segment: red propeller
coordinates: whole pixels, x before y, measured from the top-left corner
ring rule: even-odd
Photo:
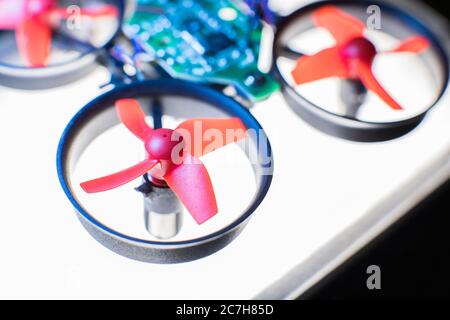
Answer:
[[[295,69],[291,72],[296,84],[303,84],[322,79],[332,77],[337,77],[345,79],[349,79],[360,80],[368,90],[372,91],[377,94],[380,98],[394,110],[401,110],[403,109],[390,95],[377,80],[372,70],[372,65],[374,60],[378,53],[376,48],[364,35],[365,26],[362,22],[348,14],[333,6],[324,6],[313,13],[313,21],[318,27],[322,27],[328,30],[336,40],[336,46],[324,50],[312,56],[303,56],[298,60]],[[404,41],[395,49],[388,51],[388,53],[405,52],[419,53],[427,49],[430,45],[428,40],[421,36],[414,36]]]
[[[130,168],[108,176],[82,183],[81,186],[85,192],[90,193],[102,192],[119,187],[147,173],[160,180],[164,180],[175,193],[198,224],[202,224],[216,214],[218,210],[214,191],[210,177],[204,165],[198,158],[210,152],[227,144],[236,142],[246,137],[246,128],[239,118],[212,119],[191,119],[180,124],[175,130],[167,129],[153,129],[148,126],[145,120],[145,115],[137,101],[133,99],[124,99],[116,102],[116,109],[119,119],[128,129],[132,133],[144,143],[147,155],[145,160]]]
[[[48,58],[50,54],[52,31],[53,26],[52,21],[56,20],[59,21],[67,19],[71,17],[71,13],[65,8],[58,7],[56,0],[0,0],[0,30],[15,30],[18,49],[23,58],[29,67],[43,67],[47,65]],[[118,16],[117,8],[111,5],[102,5],[88,8],[80,9],[79,18],[95,18],[103,16]]]

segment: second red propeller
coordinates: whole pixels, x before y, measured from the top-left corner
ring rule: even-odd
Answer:
[[[119,14],[116,7],[112,5],[106,4],[83,8],[79,8],[79,10],[72,12],[66,8],[58,6],[56,0],[0,0],[0,30],[15,30],[17,46],[22,57],[29,67],[44,67],[48,64],[48,60],[50,55],[53,29],[62,21],[73,17],[82,19],[89,18],[96,18],[108,16],[115,17]]]
[[[312,17],[315,24],[328,30],[336,40],[336,46],[325,49],[312,56],[303,56],[298,60],[295,69],[291,72],[296,84],[303,84],[326,78],[335,77],[346,79],[352,79],[361,81],[366,88],[376,94],[389,106],[394,110],[402,110],[403,108],[383,87],[376,78],[372,70],[372,66],[375,58],[379,53],[376,48],[364,35],[365,27],[363,23],[357,19],[341,10],[333,6],[329,5],[319,9],[314,12]],[[394,49],[387,53],[408,52],[419,53],[425,50],[429,47],[429,43],[427,39],[421,36],[414,36],[401,43]]]

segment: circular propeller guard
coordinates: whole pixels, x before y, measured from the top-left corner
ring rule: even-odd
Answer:
[[[64,85],[82,77],[94,69],[96,57],[100,49],[106,47],[119,32],[120,24],[125,8],[125,2],[121,0],[84,0],[75,2],[63,0],[0,0],[0,84],[21,89],[44,89]]]
[[[444,48],[448,40],[445,34],[430,23],[426,27],[421,21],[430,21],[420,15],[420,19],[410,15],[404,10],[387,2],[359,1],[345,0],[347,1],[319,1],[303,7],[281,20],[275,38],[273,68],[283,86],[283,93],[288,103],[297,114],[310,124],[326,133],[346,139],[365,142],[383,141],[397,138],[411,131],[422,121],[426,114],[438,101],[447,88],[448,80],[448,58]],[[385,88],[382,77],[383,69],[379,70],[383,64],[378,61],[390,56],[396,56],[395,60],[415,58],[422,68],[427,68],[429,83],[419,82],[409,90],[432,94],[419,104],[410,99],[408,104],[399,103],[392,95],[392,87],[401,85],[405,88],[415,80],[410,74]],[[369,16],[366,9],[377,4],[381,13],[381,30],[369,30],[364,22]],[[313,39],[315,43],[324,34],[328,44],[308,53],[307,43]],[[325,96],[335,97],[330,90],[332,81],[339,82],[339,95],[333,100],[340,100],[340,106]],[[299,48],[294,46],[300,42]],[[345,106],[343,111],[341,105]]]
[[[93,237],[108,248],[124,256],[137,260],[156,263],[175,263],[193,260],[209,255],[222,248],[235,238],[245,226],[250,216],[259,205],[267,193],[272,177],[272,164],[271,156],[266,156],[271,154],[270,144],[258,123],[248,111],[235,101],[213,90],[197,85],[175,80],[155,80],[135,83],[117,88],[99,97],[86,106],[75,116],[66,129],[60,142],[57,159],[58,174],[63,188],[76,210],[82,224]],[[191,99],[208,104],[208,108],[230,117],[257,133],[257,135],[250,135],[247,140],[256,154],[247,155],[251,161],[256,183],[255,193],[244,211],[233,216],[233,220],[211,233],[188,239],[169,241],[156,239],[150,240],[133,236],[116,228],[111,227],[101,221],[88,210],[77,194],[75,184],[80,183],[73,180],[74,171],[78,161],[89,145],[97,137],[120,122],[117,116],[118,109],[120,114],[120,103],[133,101],[137,98],[152,98],[172,96],[184,99]],[[133,118],[129,122],[121,116],[121,119],[136,136],[141,136],[142,132],[134,129],[139,128],[139,124],[133,126]],[[96,192],[100,190],[89,190],[90,186],[97,189],[98,184],[84,185],[85,190]],[[188,114],[197,113],[196,107],[182,111]],[[182,201],[186,206],[195,219],[195,214],[181,196]],[[164,113],[171,114],[169,108],[164,108]],[[124,216],[129,216],[131,212],[123,212]],[[159,159],[165,159],[162,154],[158,154]],[[205,221],[196,219],[197,223],[201,224]],[[100,188],[110,189],[111,185],[105,186]],[[121,106],[126,110],[131,110],[126,106]],[[186,127],[186,121],[180,125]],[[153,132],[163,132],[157,129]],[[168,181],[170,186],[174,181]],[[222,204],[218,201],[219,209]],[[125,117],[131,113],[124,113]],[[150,147],[150,153],[154,150]],[[261,141],[265,142],[262,147]]]

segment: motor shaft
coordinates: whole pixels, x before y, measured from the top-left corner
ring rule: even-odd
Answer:
[[[169,239],[177,235],[181,228],[182,224],[182,205],[173,191],[160,183],[154,183],[147,175],[144,179],[144,184],[137,190],[144,194],[144,217],[145,227],[151,235],[160,239]]]

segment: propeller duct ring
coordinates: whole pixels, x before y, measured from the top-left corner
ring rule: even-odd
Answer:
[[[148,80],[118,87],[100,96],[88,104],[75,115],[66,128],[60,140],[57,155],[57,168],[59,180],[66,195],[72,204],[82,224],[93,237],[106,247],[119,254],[129,258],[141,261],[155,263],[178,263],[195,260],[211,254],[226,246],[231,241],[242,231],[252,214],[263,200],[271,184],[272,176],[273,160],[266,164],[260,163],[254,166],[257,188],[254,198],[245,211],[231,224],[216,232],[203,237],[186,241],[171,242],[159,241],[150,241],[132,237],[112,229],[98,221],[84,208],[72,191],[71,172],[75,167],[80,155],[94,138],[114,125],[119,123],[115,116],[114,102],[119,99],[168,95],[192,98],[209,104],[231,116],[240,118],[248,129],[253,129],[265,135],[256,119],[242,106],[237,102],[212,89],[179,80]],[[257,151],[272,154],[269,140],[264,149]],[[257,174],[257,170],[264,170],[264,175]]]

